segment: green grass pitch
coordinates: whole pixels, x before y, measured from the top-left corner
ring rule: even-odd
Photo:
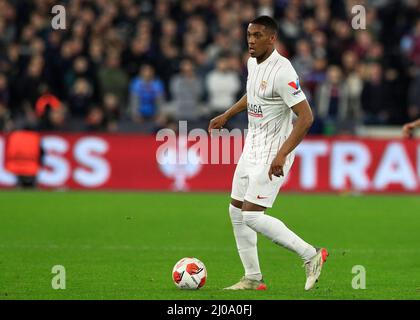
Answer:
[[[215,193],[146,193],[1,191],[0,196],[0,299],[230,299],[420,299],[420,196],[364,196],[280,194],[274,206],[268,213],[279,218],[305,240],[317,246],[328,247],[330,254],[316,289],[309,292],[303,290],[305,278],[301,260],[293,253],[272,243],[259,235],[260,264],[268,287],[268,291],[227,292],[220,289],[235,282],[242,276],[243,271],[236,249],[228,213],[229,194]],[[176,288],[171,279],[171,271],[176,261],[185,256],[195,256],[205,263],[208,273],[207,283],[202,289],[195,291],[184,291]],[[66,290],[53,290],[51,284],[54,275],[50,272],[54,265],[64,265],[66,272]],[[352,289],[352,267],[360,264],[366,269],[366,289]]]

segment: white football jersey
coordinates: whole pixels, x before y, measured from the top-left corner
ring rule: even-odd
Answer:
[[[299,80],[295,70],[288,59],[282,56],[275,50],[263,63],[257,64],[256,58],[248,58],[247,98],[248,123],[248,133],[246,138],[242,156],[251,163],[258,164],[256,163],[270,164],[276,155],[281,146],[291,133],[293,127],[292,122],[293,112],[291,108],[298,103],[306,99],[305,95],[300,87]]]

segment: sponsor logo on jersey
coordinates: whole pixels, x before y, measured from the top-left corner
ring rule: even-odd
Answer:
[[[292,81],[287,84],[296,90],[300,89],[300,86],[299,79],[295,80],[297,81]]]
[[[247,105],[248,113],[250,116],[257,117],[263,117],[262,107],[260,105],[256,105],[248,103]]]
[[[299,79],[296,79],[296,81],[292,81],[287,84],[294,89],[296,90],[291,94],[296,95],[302,92],[300,88],[300,86]]]

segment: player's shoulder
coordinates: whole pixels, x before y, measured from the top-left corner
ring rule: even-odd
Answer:
[[[288,78],[291,76],[295,77],[296,73],[295,69],[289,59],[279,54],[278,55],[276,58],[278,59],[277,65],[279,65],[279,69],[281,69],[279,73],[279,78],[285,77],[283,78]]]
[[[247,65],[248,69],[251,67],[255,66],[257,65],[257,61],[256,58],[254,58],[250,56],[247,61]]]
[[[281,55],[282,54],[279,54],[275,56],[278,60],[279,65],[283,68],[289,68],[294,69],[292,64],[290,60],[286,57]]]

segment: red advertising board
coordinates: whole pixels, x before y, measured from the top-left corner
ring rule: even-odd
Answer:
[[[213,144],[217,137],[210,142],[184,137],[172,139],[161,139],[151,136],[131,134],[43,134],[42,141],[46,154],[43,167],[38,176],[38,184],[44,188],[94,189],[125,190],[179,190],[202,191],[229,191],[236,164],[242,145],[242,138],[238,145],[231,137],[226,155],[221,145]],[[420,193],[420,140],[339,138],[307,137],[296,151],[295,162],[283,188],[288,191],[319,192],[337,192],[354,190],[364,192],[401,192]],[[0,134],[0,188],[14,187],[17,178],[5,170],[4,153],[7,137]]]

